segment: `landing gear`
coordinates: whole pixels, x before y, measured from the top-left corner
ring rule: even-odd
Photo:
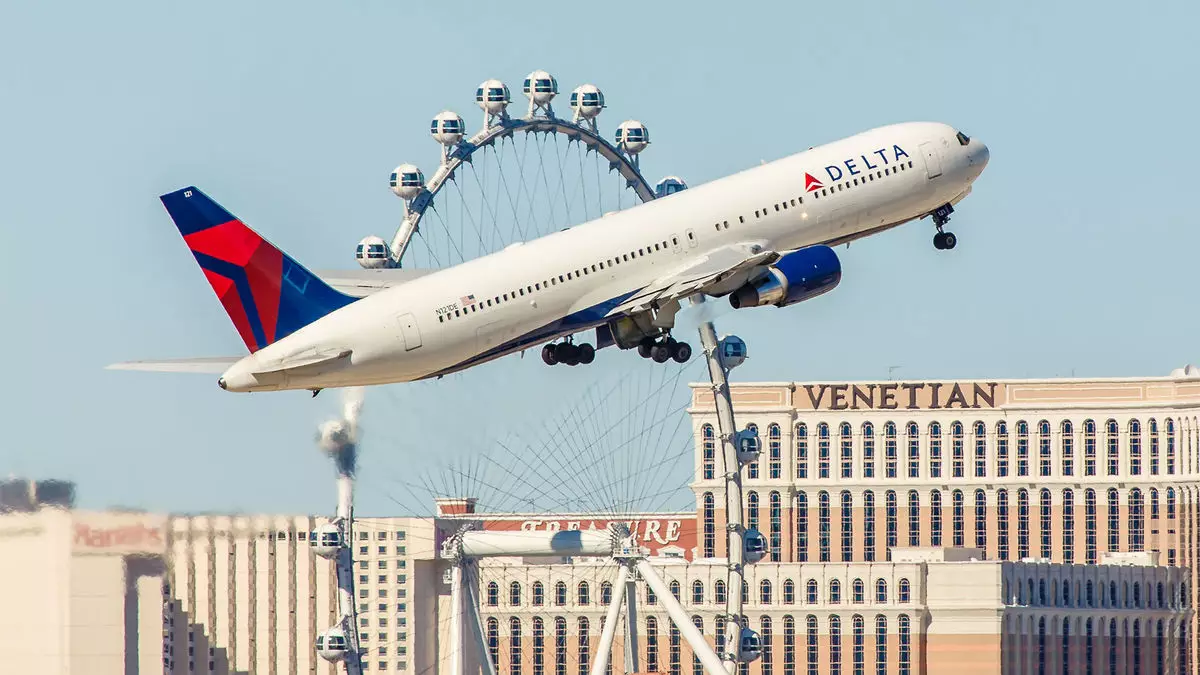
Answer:
[[[950,217],[954,210],[952,205],[948,203],[937,208],[931,213],[937,232],[934,237],[934,245],[937,250],[948,250],[952,249],[956,246],[957,242],[956,236],[952,233],[943,231],[945,224],[949,221]]]
[[[550,365],[564,364],[570,366],[593,363],[595,356],[595,350],[592,345],[585,343],[577,345],[569,342],[547,344],[543,347],[541,354],[543,362]]]
[[[638,345],[638,354],[644,358],[648,358],[657,363],[663,363],[672,359],[679,363],[683,363],[689,360],[692,354],[692,348],[687,343],[677,341],[669,336],[664,339],[657,340],[647,337]]]

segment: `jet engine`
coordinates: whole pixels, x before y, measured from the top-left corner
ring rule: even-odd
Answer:
[[[833,250],[826,246],[813,246],[786,254],[766,269],[765,273],[753,279],[729,295],[732,308],[755,307],[769,305],[784,307],[816,297],[833,289],[839,284],[841,277],[840,261]]]

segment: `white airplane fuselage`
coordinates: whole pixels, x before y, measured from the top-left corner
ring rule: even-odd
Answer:
[[[741,172],[426,275],[355,301],[244,358],[226,371],[220,384],[230,391],[311,389],[411,381],[445,374],[603,324],[608,311],[637,290],[720,247],[751,242],[782,253],[813,245],[843,243],[891,228],[964,198],[990,158],[986,146],[975,138],[964,144],[953,127],[938,123],[905,123],[878,128]],[[348,352],[350,356],[311,368],[292,368],[264,376],[274,364],[295,359],[298,354]]]

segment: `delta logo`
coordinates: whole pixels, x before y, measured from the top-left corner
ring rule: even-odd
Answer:
[[[822,182],[807,172],[805,174],[805,190],[807,194],[815,191],[824,187]]]
[[[899,162],[903,158],[909,158],[909,154],[899,145],[894,144],[891,149],[881,148],[870,153],[853,158],[849,158],[838,164],[829,165],[824,168],[830,182],[836,183],[845,177],[858,176],[864,171],[873,170]],[[825,187],[822,181],[805,172],[805,190],[807,194]]]

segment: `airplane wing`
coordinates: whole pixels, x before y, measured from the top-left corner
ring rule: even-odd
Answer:
[[[321,271],[316,273],[325,283],[342,293],[360,298],[420,277],[435,271],[431,269],[396,268],[392,269],[372,269]]]
[[[610,311],[607,316],[635,313],[646,310],[652,306],[700,292],[738,273],[749,272],[759,266],[772,263],[780,257],[779,253],[764,248],[761,244],[754,242],[743,242],[714,249],[697,260],[653,282]]]
[[[208,357],[155,360],[146,360],[115,363],[105,367],[110,370],[123,370],[212,374],[221,374],[243,357],[237,356],[228,357]]]

